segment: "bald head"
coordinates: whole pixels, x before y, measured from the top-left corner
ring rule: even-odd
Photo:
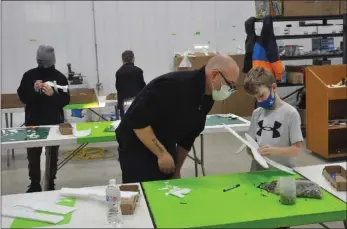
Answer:
[[[227,55],[217,55],[209,60],[206,66],[206,94],[211,94],[213,89],[214,88],[218,90],[219,90],[222,84],[235,84],[239,76],[239,68],[237,64],[233,58]]]

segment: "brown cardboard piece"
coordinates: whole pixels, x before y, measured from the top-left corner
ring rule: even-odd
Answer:
[[[89,103],[98,102],[98,100],[94,89],[90,88],[92,89],[85,89],[71,90],[70,93],[70,104],[85,104]]]
[[[106,96],[106,100],[117,100],[117,93],[110,93],[110,94]]]
[[[20,100],[18,95],[16,94],[1,94],[1,109],[14,108],[23,108],[25,106]]]
[[[347,13],[347,0],[340,0],[340,14],[342,14]]]
[[[323,170],[323,174],[326,179],[331,183],[333,187],[335,187],[337,191],[347,191],[347,171],[341,166],[325,166],[325,167]],[[335,180],[332,175],[332,174],[335,174]]]
[[[336,15],[340,14],[340,2],[336,0],[305,0],[301,1],[295,0],[283,0],[284,17],[285,16],[311,16],[332,15]]]
[[[69,123],[62,123],[60,124],[59,125],[59,130],[62,135],[72,135],[73,133],[73,129],[71,124]]]
[[[133,198],[129,199],[121,199],[121,209],[122,215],[129,215],[134,214],[134,213],[136,206],[137,200],[138,202],[139,195],[138,195]],[[129,191],[136,192],[140,193],[139,186],[137,185],[122,185],[119,187],[121,191]]]

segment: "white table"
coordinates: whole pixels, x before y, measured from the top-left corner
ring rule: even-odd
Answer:
[[[96,200],[86,199],[77,198],[75,206],[77,209],[72,215],[70,223],[65,225],[53,226],[48,228],[110,228],[107,222],[107,206],[104,204]],[[123,215],[124,224],[124,228],[154,228],[146,202],[141,190],[140,189],[141,194],[139,200],[137,203],[135,211],[133,215]],[[44,192],[32,193],[9,195],[2,196],[2,208],[6,207],[10,207],[22,199],[29,200],[27,199],[49,202],[55,202],[59,197],[59,191],[50,191],[48,192]],[[2,228],[9,228],[13,222],[13,218],[2,217]],[[92,189],[105,189],[105,186],[99,186],[97,187],[89,187]]]
[[[73,144],[77,143],[77,137],[70,135],[62,135],[59,130],[59,125],[50,125],[45,127],[51,127],[50,128],[49,133],[46,139],[42,139],[25,141],[1,142],[2,150],[13,149],[25,148],[38,147],[42,147],[69,144]],[[250,123],[249,121],[242,118],[238,116],[234,116],[245,123],[243,124],[239,124],[227,125],[232,128],[237,132],[247,131],[249,127]],[[201,134],[219,133],[224,132],[228,132],[223,125],[216,125],[214,126],[206,126]],[[20,129],[26,127],[17,127],[15,128],[2,128],[5,129]],[[76,125],[72,123],[73,127]],[[44,127],[46,126],[42,126],[40,127]]]
[[[345,191],[336,191],[336,190],[330,183],[322,174],[323,170],[325,166],[334,165],[339,165],[345,168],[346,170],[346,161],[341,163],[323,164],[310,166],[298,167],[294,168],[294,170],[303,176],[319,185],[324,189],[343,201],[347,203],[347,192]]]
[[[61,135],[59,129],[58,125],[46,126],[50,128],[49,133],[46,139],[42,139],[25,141],[1,142],[2,151],[7,151],[8,153],[10,149],[28,148],[35,147],[43,147],[60,145],[77,144],[77,137],[70,135]],[[217,125],[213,126],[206,126],[200,137],[201,142],[201,146],[200,159],[197,155],[194,145],[193,148],[194,157],[188,156],[193,160],[195,164],[195,176],[198,176],[198,165],[200,165],[202,169],[202,174],[205,175],[204,158],[204,139],[203,141],[204,134],[208,134],[222,132],[227,132],[223,125]],[[244,123],[242,124],[233,124],[228,126],[238,132],[247,131],[249,127],[250,122],[238,116],[234,116]],[[71,157],[65,158],[58,166],[58,170],[69,161],[75,155],[88,145],[88,143],[84,143],[72,152]],[[46,160],[44,186],[44,190],[47,190],[47,185],[49,180],[50,162],[50,155],[47,155]],[[17,128],[6,128],[9,129],[19,129],[25,127],[19,127]]]
[[[109,107],[116,106],[117,104],[117,100],[106,100],[106,96],[98,96],[98,100],[99,104],[97,107],[91,107],[94,108],[98,108]],[[4,114],[22,113],[24,112],[24,107],[20,108],[11,108],[1,109],[1,113]]]
[[[106,96],[98,96],[98,105],[94,107],[86,108],[88,110],[93,113],[99,117],[104,120],[106,120],[104,117],[94,110],[92,109],[96,108],[113,107],[117,106],[117,100],[106,100]],[[22,113],[26,110],[23,108],[8,108],[6,109],[1,109],[1,113],[4,114],[5,118],[5,124],[6,128],[10,128],[13,127],[13,113]],[[8,149],[7,154],[7,166],[11,165],[10,164],[10,152]],[[12,159],[14,159],[14,147],[12,150]],[[10,118],[9,120],[8,114],[10,114]],[[21,125],[24,126],[24,124]]]

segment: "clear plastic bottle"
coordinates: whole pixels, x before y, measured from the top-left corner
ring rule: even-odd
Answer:
[[[121,210],[120,206],[121,202],[121,192],[119,188],[116,184],[116,180],[115,179],[111,179],[107,188],[106,189],[106,199],[108,206],[107,218],[108,222],[112,227],[121,228],[123,224],[123,222]]]
[[[280,202],[284,205],[295,205],[296,201],[296,186],[295,179],[291,177],[281,177],[279,181],[279,182]]]

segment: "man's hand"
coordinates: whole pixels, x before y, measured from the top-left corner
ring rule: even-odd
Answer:
[[[167,152],[166,153],[162,153],[158,158],[158,165],[160,169],[162,172],[167,174],[174,173],[175,171],[175,164],[173,159],[171,155]]]
[[[34,84],[34,90],[37,92],[43,87],[42,80],[36,80]]]
[[[263,156],[269,156],[278,155],[279,151],[278,147],[274,147],[267,145],[265,146],[263,146],[258,149],[259,153]]]
[[[46,84],[43,84],[42,91],[48,96],[52,96],[54,93],[53,88],[50,86]]]

